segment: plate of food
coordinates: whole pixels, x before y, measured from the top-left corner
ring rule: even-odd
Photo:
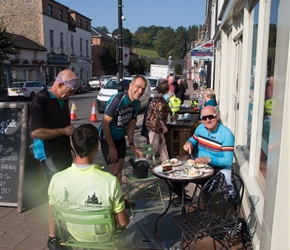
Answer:
[[[195,163],[194,166],[196,168],[205,168],[207,165],[208,164],[200,163]]]
[[[170,173],[175,171],[172,167],[171,165],[161,165],[163,166],[156,167],[156,172],[163,174],[166,173]]]
[[[190,168],[189,170],[184,173],[186,174],[182,176],[193,178],[191,177],[197,177],[203,175],[203,172],[198,170],[195,168]]]
[[[183,164],[182,161],[181,161],[176,158],[174,158],[170,159],[170,160],[172,167],[174,167],[179,166]]]

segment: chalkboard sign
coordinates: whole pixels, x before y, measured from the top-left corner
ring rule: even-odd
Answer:
[[[0,103],[0,165],[1,169],[0,176],[0,206],[16,206],[18,213],[22,211],[24,165],[26,154],[27,128],[28,118],[28,103],[4,103]]]

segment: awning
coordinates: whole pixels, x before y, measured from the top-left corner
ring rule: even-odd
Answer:
[[[213,50],[214,48],[214,41],[212,40],[208,40],[208,41],[204,43],[197,46],[190,51],[206,51]]]
[[[206,42],[197,46],[191,50],[191,60],[193,61],[197,61],[201,60],[206,61],[213,61],[214,57],[213,58],[214,41],[212,40],[210,40]]]

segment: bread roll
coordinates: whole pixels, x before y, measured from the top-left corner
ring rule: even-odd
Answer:
[[[171,159],[170,160],[172,164],[176,164],[180,161],[179,160],[175,158],[173,158]]]
[[[187,162],[188,163],[192,165],[195,165],[195,161],[192,159],[188,159]]]

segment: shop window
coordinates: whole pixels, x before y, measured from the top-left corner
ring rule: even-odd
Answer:
[[[269,28],[268,47],[266,79],[265,86],[265,93],[261,93],[259,96],[264,99],[264,108],[262,128],[262,137],[261,142],[259,174],[263,179],[266,179],[267,173],[268,147],[269,149],[269,139],[271,132],[271,119],[273,102],[272,98],[275,81],[274,69],[275,61],[276,42],[277,24],[278,6],[280,1],[271,1],[270,23]],[[252,50],[251,74],[251,78],[249,82],[250,94],[249,99],[248,122],[248,136],[247,145],[249,149],[251,142],[252,114],[252,110],[254,101],[259,101],[254,99],[254,95],[256,68],[256,56],[257,44],[258,24],[259,6],[258,2],[254,9],[253,37]]]
[[[252,114],[254,99],[254,88],[255,84],[254,79],[255,81],[256,67],[256,60],[257,44],[258,26],[259,6],[259,2],[258,2],[253,11],[254,11],[254,15],[253,32],[252,51],[251,70],[251,76],[249,82],[249,89],[250,87],[249,96],[249,101],[248,118],[247,137],[247,146],[249,149],[251,141],[252,116]]]
[[[267,80],[265,84],[265,91],[264,112],[263,121],[262,136],[261,151],[260,166],[260,170],[263,176],[266,178],[267,166],[269,139],[271,129],[271,125],[272,107],[274,104],[272,99],[275,82],[274,68],[275,64],[276,39],[277,29],[277,20],[278,12],[279,0],[275,1],[271,1],[270,23],[269,28],[268,46],[267,65]]]

